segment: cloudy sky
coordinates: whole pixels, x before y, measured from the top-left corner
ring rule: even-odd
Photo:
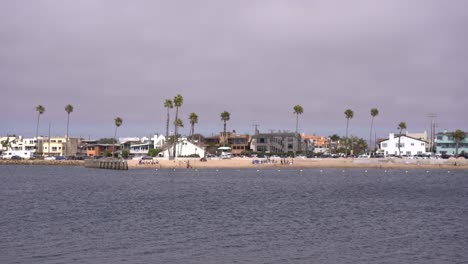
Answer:
[[[200,115],[196,131],[209,136],[222,130],[221,111],[231,112],[228,129],[243,133],[253,133],[255,123],[264,132],[295,129],[294,105],[299,104],[305,108],[298,125],[301,132],[329,135],[335,133],[344,136],[346,127],[345,108],[354,109],[354,117],[350,122],[349,133],[368,138],[370,126],[370,109],[376,107],[381,112],[374,122],[379,137],[394,131],[400,121],[405,121],[410,132],[430,131],[430,113],[437,114],[437,130],[468,129],[468,12],[468,1],[456,0],[371,0],[241,1],[204,0],[196,1],[50,0],[2,0],[0,4],[0,134],[35,135],[37,113],[34,108],[41,103],[46,109],[40,120],[40,134],[47,135],[50,122],[52,135],[64,135],[66,130],[65,104],[72,104],[75,109],[70,118],[70,135],[96,138],[113,136],[115,116],[124,119],[118,135],[125,136],[142,136],[157,132],[164,133],[166,113],[163,102],[179,93],[185,98],[180,113],[185,125],[181,132],[188,134],[189,128],[188,116],[192,111]]]

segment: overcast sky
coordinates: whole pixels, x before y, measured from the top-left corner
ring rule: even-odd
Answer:
[[[308,134],[330,135],[334,133],[344,136],[346,127],[344,112],[348,107],[354,110],[354,118],[350,120],[349,133],[368,138],[370,126],[370,108],[377,107],[381,113],[375,119],[376,133],[381,137],[395,131],[399,122],[405,121],[410,132],[430,131],[430,112],[437,115],[437,130],[468,129],[468,1],[426,0],[280,1],[268,0],[146,1],[60,0],[52,1],[30,0],[2,0],[0,4],[0,135],[12,134],[35,136],[37,113],[34,108],[41,103],[46,109],[40,120],[40,134],[47,135],[50,122],[52,135],[65,135],[66,129],[65,104],[72,104],[75,108],[70,117],[70,135],[96,138],[113,136],[115,117],[120,116],[124,121],[118,132],[119,136],[139,136],[165,132],[166,111],[163,105],[165,99],[180,94],[185,98],[179,115],[185,124],[182,133],[189,134],[188,114],[195,112],[200,118],[195,130],[207,136],[222,131],[221,112],[228,111],[232,115],[227,128],[242,133],[254,133],[253,123],[263,132],[295,129],[294,105],[299,104],[305,109],[299,120],[299,130]]]

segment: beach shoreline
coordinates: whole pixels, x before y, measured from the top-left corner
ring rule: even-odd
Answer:
[[[212,169],[257,169],[264,168],[287,169],[327,168],[356,168],[379,169],[460,169],[468,169],[468,160],[464,159],[432,160],[418,160],[393,158],[375,159],[344,158],[332,159],[303,159],[299,158],[280,160],[253,159],[247,158],[217,159],[209,159],[205,162],[198,159],[185,159],[181,158],[174,160],[161,159],[138,161],[140,160],[128,160],[128,169],[135,169],[151,168],[164,169],[201,169],[205,168]],[[76,160],[44,161],[46,160],[0,160],[0,165],[41,165],[64,166],[84,166],[84,161]]]
[[[329,168],[349,168],[388,169],[468,169],[468,160],[416,160],[394,159],[357,159],[349,158],[327,159],[286,159],[287,162],[281,162],[279,159],[274,162],[267,162],[265,159],[255,163],[253,159],[247,158],[234,158],[232,159],[213,159],[205,161],[201,161],[197,159],[188,159],[148,161],[140,163],[134,160],[127,161],[129,168],[149,168],[172,169],[183,169],[192,168],[199,169],[203,168],[220,169],[238,169],[242,168],[255,169],[265,168],[286,169]]]

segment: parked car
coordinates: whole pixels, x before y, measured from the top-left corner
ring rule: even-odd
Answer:
[[[11,157],[11,160],[22,160],[23,158],[17,155],[15,155]]]
[[[53,156],[48,156],[43,158],[45,159],[43,160],[55,160],[57,159]]]

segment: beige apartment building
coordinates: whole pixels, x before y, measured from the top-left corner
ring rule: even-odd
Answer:
[[[42,150],[43,156],[75,156],[78,151],[79,139],[75,138],[69,138],[67,142],[66,137],[52,137],[50,138],[42,138]]]

